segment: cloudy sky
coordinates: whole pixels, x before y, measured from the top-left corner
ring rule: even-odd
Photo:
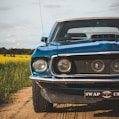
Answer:
[[[68,18],[72,18],[76,17],[76,18],[80,17],[107,16],[118,16],[119,18],[119,0],[0,0],[0,47],[13,48],[35,48],[42,43],[40,41],[41,36],[48,36],[49,33],[53,24],[56,20]]]

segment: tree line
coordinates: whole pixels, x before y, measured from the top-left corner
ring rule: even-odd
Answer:
[[[31,55],[33,53],[34,49],[26,49],[22,48],[24,49],[15,48],[5,49],[7,48],[3,47],[1,48],[0,49],[0,54],[3,54],[5,57],[8,53],[10,56],[15,56],[15,54],[24,55]]]

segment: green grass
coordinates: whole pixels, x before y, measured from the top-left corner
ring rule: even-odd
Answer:
[[[31,80],[29,79],[30,71],[29,66],[29,62],[7,62],[9,63],[1,64],[0,65],[0,103],[2,103],[6,102],[9,98],[11,93],[16,91],[22,88],[22,87],[31,86]]]

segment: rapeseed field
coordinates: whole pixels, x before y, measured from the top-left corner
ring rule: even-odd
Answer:
[[[18,55],[12,56],[8,55],[4,56],[5,55],[0,54],[0,63],[4,64],[2,63],[13,62],[28,62],[29,61],[31,56],[29,55]]]

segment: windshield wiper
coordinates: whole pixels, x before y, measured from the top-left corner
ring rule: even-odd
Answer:
[[[92,41],[88,38],[76,39],[69,39],[65,38],[63,39],[57,40],[54,42],[63,43],[77,43],[75,42],[81,43],[90,42]]]
[[[118,42],[119,40],[119,38],[95,38],[91,39],[92,42],[101,41],[114,41]]]

